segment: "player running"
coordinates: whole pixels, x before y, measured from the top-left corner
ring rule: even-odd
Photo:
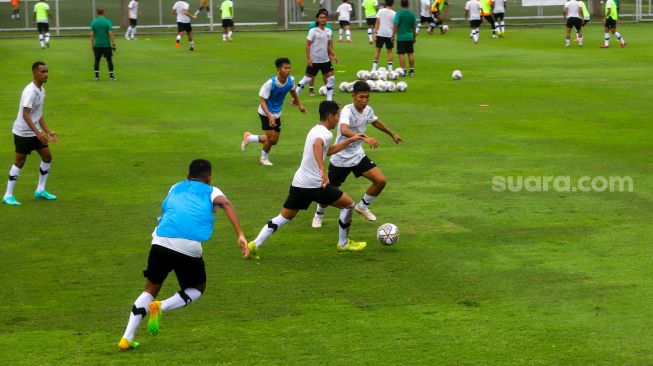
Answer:
[[[610,32],[620,41],[620,47],[623,48],[626,46],[626,41],[617,30],[618,14],[618,4],[616,4],[614,0],[606,0],[605,4],[604,21],[605,30],[604,43],[600,48],[609,48]]]
[[[351,44],[351,27],[350,22],[353,11],[353,7],[347,0],[343,0],[343,3],[335,10],[338,15],[339,27],[339,35],[338,42],[342,42],[343,38],[343,31],[346,35],[346,41]]]
[[[306,110],[299,100],[298,96],[294,89],[294,77],[290,76],[291,70],[291,64],[289,58],[279,58],[275,62],[278,74],[270,78],[261,86],[259,94],[260,98],[260,102],[258,108],[258,112],[265,135],[253,135],[250,131],[245,132],[241,145],[241,149],[245,151],[247,145],[251,142],[263,143],[260,160],[261,164],[267,166],[274,165],[270,161],[268,155],[272,147],[277,144],[281,130],[281,112],[286,95],[290,93],[293,99],[292,104],[298,107],[301,112],[305,114]]]
[[[49,5],[43,0],[39,0],[34,6],[34,11],[32,23],[37,25],[37,29],[39,36],[39,38],[41,49],[47,48],[51,47],[50,46],[49,19],[53,19],[49,11]]]
[[[495,28],[497,31],[499,37],[503,38],[505,34],[505,20],[504,22],[506,7],[506,0],[494,0],[493,10],[493,15],[495,22]]]
[[[371,88],[365,81],[358,81],[354,84],[352,97],[353,103],[346,105],[341,112],[338,125],[336,143],[337,145],[355,136],[363,135],[364,137],[331,156],[328,174],[329,183],[337,188],[343,184],[349,174],[353,173],[356,178],[363,176],[372,183],[368,188],[359,203],[354,206],[354,210],[370,221],[376,221],[376,216],[368,209],[372,202],[380,195],[386,184],[386,177],[373,161],[368,158],[362,146],[363,141],[373,148],[379,147],[379,141],[365,134],[368,123],[389,135],[396,144],[402,141],[401,137],[389,129],[374,113],[373,109],[368,105],[369,101]],[[324,214],[327,204],[319,204],[312,221],[312,227],[317,228],[321,227]]]
[[[478,44],[480,34],[481,16],[481,3],[477,0],[468,0],[465,5],[465,21],[469,21],[471,29],[471,33],[470,36],[473,40],[474,44]]]
[[[424,27],[424,24],[428,24],[427,31],[428,34],[433,34],[433,30],[436,25],[433,19],[431,11],[431,0],[420,0],[420,20],[415,33],[419,33],[420,29]]]
[[[289,223],[297,214],[301,210],[306,210],[313,201],[323,205],[330,205],[340,208],[339,223],[339,239],[336,247],[338,251],[359,251],[365,248],[366,242],[356,242],[349,239],[349,232],[351,224],[354,204],[350,197],[331,184],[324,165],[325,158],[342,150],[366,136],[362,134],[355,134],[334,145],[329,145],[334,135],[331,131],[339,121],[339,105],[332,101],[321,101],[319,108],[320,122],[311,129],[306,137],[301,164],[294,176],[287,198],[279,215],[271,219],[261,230],[256,239],[248,243],[249,257],[258,259],[260,246],[275,232],[282,226]]]
[[[442,35],[446,33],[445,29],[443,25],[442,17],[443,17],[442,13],[445,6],[448,6],[448,2],[444,0],[435,0],[431,8],[431,12],[435,21],[435,26],[439,28],[440,30],[440,34]]]
[[[179,0],[173,5],[172,12],[177,17],[178,33],[176,39],[175,47],[180,49],[180,43],[183,33],[186,32],[188,38],[189,44],[189,51],[195,51],[195,45],[193,40],[192,31],[191,18],[195,19],[198,18],[194,15],[189,13],[189,4],[184,0]]]
[[[376,16],[379,5],[378,0],[363,0],[362,5],[363,10],[365,15],[367,27],[368,39],[369,44],[374,44],[374,37],[376,36],[375,31]]]

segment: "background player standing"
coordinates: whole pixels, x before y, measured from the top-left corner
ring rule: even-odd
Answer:
[[[137,23],[138,16],[141,15],[140,11],[138,9],[139,4],[138,0],[131,0],[128,5],[128,9],[129,21],[130,25],[124,37],[128,40],[134,40],[135,38]]]
[[[233,16],[234,18],[233,2],[230,0],[224,0],[221,5],[221,10],[223,33],[223,41],[232,41],[232,36],[234,27]]]
[[[335,10],[338,15],[339,27],[339,35],[338,42],[342,42],[343,38],[343,30],[346,35],[346,41],[351,43],[351,27],[350,22],[353,11],[353,7],[347,0],[343,0],[343,3]]]
[[[112,29],[112,22],[105,17],[105,11],[102,7],[97,10],[97,17],[92,22],[90,26],[91,30],[91,42],[94,53],[94,80],[99,81],[99,66],[102,56],[107,60],[110,78],[110,80],[115,81],[114,66],[112,59],[113,52],[116,46]]]
[[[42,49],[50,46],[49,19],[53,19],[49,12],[49,5],[43,0],[39,0],[34,6],[34,11],[32,23],[37,25],[37,29],[39,36],[40,45]]]
[[[387,52],[388,68],[389,72],[393,70],[393,55],[392,50],[394,46],[394,20],[396,13],[392,8],[395,0],[385,0],[386,7],[378,11],[375,25],[376,37],[376,45],[374,53],[372,70],[375,71],[377,70],[379,55],[381,50],[385,45]]]

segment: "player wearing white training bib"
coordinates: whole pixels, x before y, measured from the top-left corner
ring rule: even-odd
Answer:
[[[324,9],[320,9],[316,16],[317,26],[310,29],[307,36],[306,47],[307,65],[304,77],[298,84],[295,92],[299,95],[305,86],[316,76],[318,72],[322,73],[326,80],[326,100],[330,102],[333,98],[333,90],[335,83],[334,69],[331,61],[338,63],[338,59],[333,50],[332,33],[331,29],[326,27],[328,12]]]
[[[343,0],[343,3],[335,10],[338,15],[339,27],[339,36],[338,41],[342,43],[343,37],[343,30],[346,34],[346,38],[347,42],[351,43],[351,28],[350,23],[351,15],[353,12],[353,8],[351,4],[347,0]]]
[[[349,174],[353,173],[356,178],[363,176],[372,182],[359,203],[354,207],[355,211],[361,214],[369,221],[375,221],[376,217],[369,209],[369,205],[384,189],[386,182],[386,178],[376,164],[367,157],[361,143],[365,142],[373,148],[377,148],[379,144],[377,140],[366,135],[364,138],[351,144],[331,157],[328,174],[330,184],[337,187],[343,184]],[[355,135],[365,135],[367,124],[372,124],[375,128],[388,134],[396,144],[402,141],[400,137],[388,128],[378,118],[368,104],[371,90],[368,84],[363,81],[359,81],[354,84],[352,97],[355,102],[345,106],[340,115],[336,145]],[[326,206],[319,204],[311,225],[316,228],[321,227],[323,217]]]
[[[563,18],[566,22],[565,47],[570,47],[570,37],[571,29],[575,28],[578,35],[578,40],[579,46],[583,47],[582,20],[581,16],[582,12],[580,4],[577,0],[569,0],[564,4]]]
[[[138,10],[139,5],[138,0],[131,0],[128,5],[129,27],[124,35],[127,40],[134,40],[135,38],[137,24],[137,20],[140,13]]]
[[[361,134],[356,134],[334,145],[329,146],[333,136],[331,131],[339,121],[339,105],[332,101],[322,101],[319,107],[320,122],[310,130],[306,138],[301,164],[294,176],[287,198],[279,215],[273,218],[263,227],[255,240],[248,243],[251,257],[258,258],[259,247],[280,227],[288,223],[295,217],[299,210],[306,210],[313,201],[323,205],[331,205],[341,209],[339,220],[339,237],[337,247],[337,251],[359,251],[365,248],[366,243],[349,240],[349,230],[351,223],[354,204],[351,198],[330,183],[324,164],[325,157],[339,152],[349,145],[366,137]]]
[[[175,47],[180,49],[180,43],[183,33],[186,32],[188,38],[190,51],[194,51],[195,47],[193,39],[192,34],[191,18],[196,19],[197,17],[189,12],[189,4],[184,0],[178,0],[174,5],[172,9],[172,13],[176,16],[178,28],[178,33],[176,37],[176,42]]]
[[[505,0],[494,0],[493,11],[493,16],[495,20],[495,27],[497,30],[499,37],[503,37],[505,33],[505,20],[504,22],[506,8],[506,4]]]

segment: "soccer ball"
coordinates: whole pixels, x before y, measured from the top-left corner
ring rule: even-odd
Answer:
[[[455,80],[461,80],[463,76],[461,71],[459,70],[454,70],[452,74],[452,79]]]
[[[399,67],[394,70],[397,75],[397,77],[400,77],[405,75],[405,72],[403,68]]]
[[[366,80],[366,81],[370,87],[373,91],[376,91],[376,82],[372,80]]]
[[[391,81],[386,81],[386,88],[387,92],[394,92],[396,89],[397,88],[395,83]]]
[[[447,25],[442,25],[441,30],[441,31],[443,34],[448,32],[449,28]]]
[[[320,96],[326,96],[327,91],[327,87],[325,86],[321,86],[323,87],[320,87],[318,91]]]
[[[342,82],[341,84],[340,82],[339,89],[340,91],[345,92],[347,91],[348,85],[350,83],[346,82]]]
[[[386,73],[381,73],[381,71],[378,75],[378,80],[387,81],[388,79],[388,75],[387,71]]]
[[[380,67],[376,70],[380,73],[388,72],[386,71],[388,70],[384,67]]]
[[[403,81],[398,81],[396,85],[398,91],[402,92],[406,91],[408,87],[407,83]]]
[[[390,223],[386,223],[382,225],[377,229],[377,238],[381,244],[386,245],[393,245],[398,241],[400,234],[399,230],[396,225]]]
[[[399,75],[397,71],[392,71],[388,73],[388,80],[394,80],[398,79]]]
[[[386,83],[386,82],[382,80],[378,80],[376,83],[376,91],[381,92],[385,92],[387,88]]]
[[[355,82],[351,82],[347,84],[347,86],[346,91],[351,93],[352,91],[353,93],[353,89]]]
[[[360,70],[356,73],[356,77],[360,80],[365,80],[365,77],[364,76],[366,72],[365,70]]]
[[[376,80],[378,79],[379,73],[376,71],[372,71],[368,74],[370,74],[370,78],[368,79]]]

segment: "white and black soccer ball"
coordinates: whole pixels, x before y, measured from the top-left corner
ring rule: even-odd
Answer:
[[[351,83],[347,83],[347,87],[346,91],[350,93],[353,92],[353,89],[355,82],[349,82]]]
[[[378,80],[377,82],[376,80],[376,91],[381,92],[385,92],[387,89],[386,82],[382,80]]]
[[[379,67],[378,69],[377,67],[377,72],[387,72],[387,69],[384,67]]]
[[[459,70],[454,70],[451,76],[453,80],[461,80],[463,77],[463,75],[461,71]]]
[[[388,80],[394,80],[398,79],[399,75],[398,75],[397,71],[392,71],[388,73]]]
[[[346,93],[347,89],[349,83],[347,82],[341,82],[339,85],[339,90]]]
[[[448,25],[442,25],[441,28],[441,33],[443,33],[443,34],[448,32],[449,28]]]
[[[356,74],[356,77],[360,80],[365,80],[365,77],[364,76],[367,71],[363,70],[359,70]]]
[[[370,77],[369,79],[373,80],[377,80],[379,75],[378,71],[371,71],[370,73],[369,71]]]
[[[373,91],[376,91],[376,82],[372,80],[366,80],[367,83]]]
[[[405,70],[403,68],[399,67],[394,70],[397,75],[397,77],[400,77],[405,75]]]
[[[396,83],[395,83],[391,81],[386,81],[386,91],[389,92],[394,92],[397,88]]]
[[[408,84],[407,83],[403,81],[400,81],[396,83],[397,91],[401,92],[405,92],[407,90],[408,86]]]
[[[387,81],[388,79],[388,73],[386,72],[384,73],[379,73],[378,78],[378,80]]]
[[[327,87],[325,86],[321,86],[323,87],[320,87],[318,91],[319,95],[324,96],[326,96],[327,92]]]
[[[395,225],[390,223],[386,223],[382,225],[377,229],[377,238],[381,244],[386,245],[394,245],[399,239],[400,233],[398,227]]]

